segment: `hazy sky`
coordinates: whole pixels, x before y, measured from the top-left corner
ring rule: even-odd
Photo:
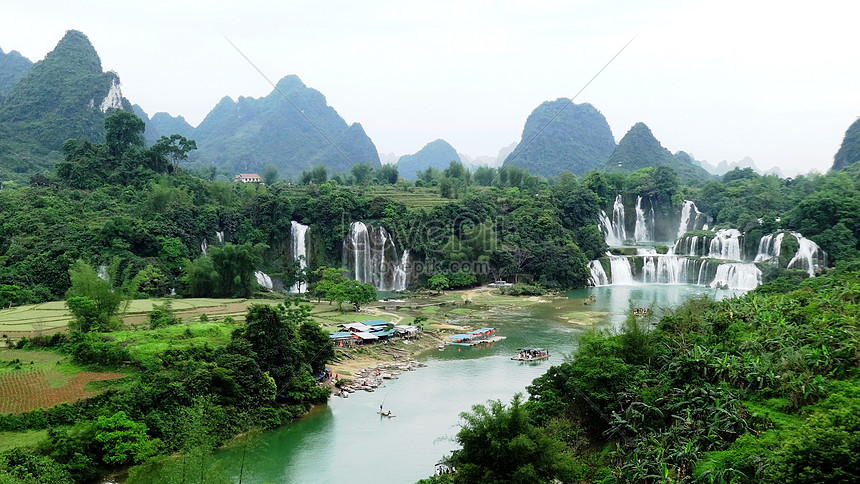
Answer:
[[[684,150],[712,163],[751,156],[762,169],[778,164],[785,173],[828,169],[846,128],[860,115],[860,77],[856,33],[860,3],[853,1],[609,1],[538,1],[520,2],[458,1],[408,2],[172,1],[4,1],[0,7],[0,49],[17,50],[35,62],[43,58],[69,28],[84,31],[99,52],[104,69],[118,72],[124,95],[151,115],[160,110],[183,116],[195,126],[224,95],[262,97],[272,88],[229,44],[226,35],[273,81],[292,73],[320,92],[347,122],[360,122],[381,153],[411,154],[438,137],[471,156],[495,155],[501,147],[519,140],[526,117],[541,101],[573,96],[635,33],[640,35],[575,101],[591,103],[603,113],[618,141],[635,122],[644,121],[668,150]]]

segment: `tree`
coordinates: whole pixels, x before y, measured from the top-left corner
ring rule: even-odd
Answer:
[[[331,303],[337,299],[338,288],[346,279],[343,269],[321,266],[312,273],[319,279],[310,286],[310,291],[318,301],[325,299]]]
[[[372,174],[372,169],[369,164],[365,163],[360,163],[352,166],[350,173],[353,180],[354,184],[359,185],[366,185],[370,181]]]
[[[0,308],[5,307],[10,307],[14,304],[17,303],[21,295],[21,288],[16,285],[3,284],[5,285],[0,285]]]
[[[178,134],[173,134],[169,136],[162,136],[150,149],[151,153],[155,154],[155,156],[166,157],[170,162],[170,172],[177,173],[179,164],[187,160],[189,151],[197,149],[195,140],[189,140]]]
[[[394,164],[384,164],[374,172],[377,179],[381,183],[393,184],[397,183],[399,176],[399,172],[397,166]]]
[[[136,422],[130,419],[124,411],[119,411],[110,417],[100,416],[97,422],[96,440],[102,443],[104,452],[103,461],[110,465],[124,465],[134,463],[139,463],[156,454],[158,445],[158,441],[149,440],[146,434],[147,428],[145,424]]]
[[[326,182],[328,178],[328,174],[327,169],[324,165],[316,165],[309,171],[306,170],[302,172],[301,183],[307,185],[312,183],[317,185],[321,185]]]
[[[428,282],[431,289],[435,290],[440,293],[444,289],[450,287],[450,282],[448,278],[444,275],[440,273],[436,273],[430,278]]]
[[[191,261],[186,259],[184,271],[185,273],[182,279],[184,286],[184,293],[191,297],[208,297],[213,296],[218,292],[219,278],[218,272],[216,271],[211,257],[207,256],[203,256]]]
[[[356,312],[360,311],[361,304],[372,302],[377,300],[378,296],[374,287],[368,283],[360,283],[351,279],[347,279],[335,287],[337,295],[337,301],[339,304],[344,301],[352,303]]]
[[[144,141],[143,134],[145,130],[145,123],[138,117],[132,113],[124,110],[118,109],[105,118],[105,136],[110,154],[115,157],[120,157],[132,147],[141,148],[144,146]]]
[[[271,164],[267,164],[262,170],[261,175],[263,182],[267,185],[272,185],[277,181],[279,177],[279,173],[277,167]]]
[[[67,301],[78,296],[89,299],[91,303],[76,299],[69,307],[74,313],[74,306],[80,302],[82,306],[77,308],[90,319],[80,322],[79,329],[83,331],[92,330],[106,330],[119,324],[119,322],[113,318],[118,314],[123,303],[127,301],[127,297],[119,287],[113,287],[111,283],[99,277],[94,269],[83,261],[78,260],[68,269],[71,282],[71,286],[66,293]]]
[[[210,248],[210,251],[213,267],[218,276],[215,285],[215,297],[250,297],[254,290],[256,282],[255,272],[257,267],[262,261],[262,252],[269,247],[262,244],[249,244],[236,245],[228,243],[222,246]]]
[[[508,407],[500,401],[490,401],[487,406],[474,405],[471,413],[460,413],[461,427],[455,438],[462,448],[453,452],[450,462],[457,470],[454,482],[500,482],[528,484],[558,482],[571,482],[579,479],[574,475],[572,457],[564,451],[566,446],[561,441],[548,435],[545,430],[530,424],[528,413],[521,402],[521,394],[516,394]]]

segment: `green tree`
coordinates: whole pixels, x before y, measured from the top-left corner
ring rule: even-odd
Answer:
[[[79,326],[79,330],[107,330],[118,325],[119,321],[114,317],[119,313],[121,308],[128,300],[121,288],[112,286],[110,282],[100,278],[91,266],[78,259],[69,269],[69,274],[72,285],[66,293],[66,298],[82,297],[87,298],[94,304],[91,310],[88,302],[80,301],[86,308],[82,311],[95,318],[95,322],[88,320],[86,324]],[[69,306],[71,310],[75,304]]]
[[[366,185],[371,180],[372,174],[372,169],[369,164],[365,163],[360,163],[352,166],[350,170],[350,174],[354,184],[359,185]]]
[[[444,274],[438,273],[429,278],[428,283],[431,289],[441,293],[441,291],[451,286],[448,278]]]
[[[10,307],[18,302],[21,295],[21,290],[20,286],[16,285],[5,284],[0,286],[0,308],[5,307]]]
[[[279,176],[278,168],[272,164],[268,164],[263,167],[261,174],[263,181],[266,185],[272,185],[278,180]]]
[[[381,183],[389,184],[393,184],[397,183],[399,176],[398,167],[394,164],[385,164],[378,168],[375,172],[376,179]]]
[[[262,262],[262,254],[268,247],[262,244],[248,244],[236,245],[228,243],[222,246],[210,248],[210,251],[213,267],[218,276],[215,286],[216,290],[214,296],[219,297],[250,297],[256,285],[256,278],[254,274],[258,265]]]
[[[104,452],[103,461],[110,465],[123,465],[142,462],[157,453],[158,442],[147,438],[147,428],[145,424],[131,420],[124,411],[119,411],[110,417],[100,416],[97,422],[96,440],[102,443]]]
[[[105,136],[110,154],[115,157],[119,157],[126,153],[130,148],[142,148],[144,144],[143,134],[145,130],[145,124],[141,119],[132,113],[124,110],[118,109],[105,118]]]
[[[528,413],[521,402],[521,395],[517,393],[508,407],[500,401],[490,401],[487,406],[474,405],[471,413],[461,413],[461,428],[455,438],[462,448],[452,453],[451,462],[457,471],[453,482],[473,483],[478,482],[499,482],[528,484],[572,481],[582,477],[574,475],[572,458],[565,451],[565,444],[550,436],[542,429],[529,423]]]
[[[207,256],[203,256],[191,261],[186,260],[185,269],[185,273],[182,280],[184,284],[185,294],[191,297],[209,297],[214,296],[218,293],[219,279],[219,275],[215,268],[211,257]]]
[[[360,283],[351,279],[347,279],[335,286],[336,300],[339,304],[345,301],[347,301],[353,305],[355,311],[359,311],[362,304],[376,301],[378,297],[376,290],[370,283]]]
[[[189,151],[197,149],[195,140],[189,140],[178,134],[173,134],[169,136],[162,136],[149,150],[154,156],[166,158],[170,163],[169,171],[177,174],[180,163],[187,161]]]

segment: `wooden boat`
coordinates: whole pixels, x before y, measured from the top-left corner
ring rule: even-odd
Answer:
[[[548,350],[541,348],[521,348],[517,354],[511,358],[511,360],[518,361],[537,361],[549,358],[550,354]]]
[[[391,413],[389,409],[389,411],[382,412],[384,411],[380,411],[376,412],[381,416],[384,417],[393,418],[397,416],[392,414]]]

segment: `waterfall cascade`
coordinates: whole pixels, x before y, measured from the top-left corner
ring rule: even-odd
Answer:
[[[408,284],[409,251],[405,250],[399,254],[393,239],[384,227],[369,227],[362,222],[353,222],[343,242],[343,257],[344,265],[348,270],[348,276],[360,282],[372,284],[377,290],[388,291],[398,291],[405,290]]]
[[[685,199],[681,212],[681,216],[677,238],[681,238],[686,232],[693,230],[701,229],[705,227],[705,215],[699,211],[694,202]]]
[[[593,260],[589,262],[589,268],[591,275],[590,281],[593,286],[604,286],[609,285],[609,279],[600,261],[598,260]]]
[[[758,252],[755,258],[755,262],[772,262],[777,260],[780,254],[781,246],[784,235],[784,231],[776,234],[769,234],[762,237],[759,244]]]
[[[301,269],[307,269],[307,234],[309,227],[295,221],[291,221],[291,244],[292,260],[299,262]],[[306,288],[302,283],[297,283],[290,288],[288,292],[295,293],[301,293],[305,292]]]
[[[797,250],[785,266],[805,270],[811,275],[826,263],[826,254],[812,241],[795,232],[779,232],[761,237],[755,258],[744,254],[744,236],[738,229],[723,229],[708,231],[705,214],[699,211],[692,201],[685,201],[681,213],[677,240],[663,255],[653,247],[637,247],[635,255],[614,255],[607,253],[609,275],[599,260],[589,263],[592,285],[624,285],[648,283],[667,284],[694,284],[702,286],[747,290],[753,289],[761,283],[762,273],[759,265],[765,263],[778,264],[783,238],[788,234],[797,240]],[[624,209],[620,195],[615,198],[612,219],[603,211],[599,217],[599,224],[608,245],[618,247],[622,245],[626,236],[624,229]],[[649,213],[643,206],[643,199],[640,195],[636,201],[635,239],[637,243],[653,241],[654,233],[653,203]],[[710,234],[685,235],[689,231],[706,231]]]
[[[636,208],[636,222],[634,232],[634,237],[637,243],[653,241],[654,239],[655,214],[653,206],[653,201],[650,205],[650,209],[647,215],[642,207],[642,197],[637,195]]]
[[[273,286],[272,280],[269,275],[265,273],[260,271],[255,271],[255,277],[258,284],[263,287],[270,291],[272,290]]]
[[[205,237],[201,243],[201,252],[204,256],[208,255],[208,243]]]
[[[816,269],[826,264],[826,255],[815,242],[805,238],[801,234],[794,232],[790,232],[797,240],[798,248],[792,259],[788,263],[786,267],[806,270],[810,276],[814,276]]]
[[[707,257],[711,258],[727,260],[742,260],[741,249],[741,233],[736,229],[719,229],[714,235],[709,245],[709,253]]]

